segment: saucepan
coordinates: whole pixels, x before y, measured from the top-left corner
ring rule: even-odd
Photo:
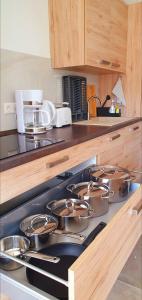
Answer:
[[[59,228],[66,231],[70,231],[74,233],[76,233],[80,232],[84,230],[88,227],[89,222],[89,218],[93,215],[94,211],[86,201],[83,201],[79,199],[71,198],[66,198],[68,199],[54,200],[52,201],[47,204],[46,207],[49,210],[57,217],[58,217],[59,224]]]
[[[91,181],[89,182],[83,182],[75,184],[71,184],[67,186],[67,190],[76,196],[80,199],[84,201],[87,201],[93,210],[94,210],[93,217],[97,217],[103,215],[108,212],[109,208],[109,198],[113,196],[114,195],[113,191],[110,191],[108,187],[105,185],[100,185],[102,184],[95,182]]]
[[[35,214],[37,215],[32,215],[24,219],[20,224],[20,230],[30,239],[31,245],[32,248],[37,249],[39,248],[39,244],[43,244],[47,242],[49,236],[52,237],[52,235],[63,235],[67,237],[75,238],[81,240],[81,241],[85,239],[85,237],[84,236],[80,234],[76,234],[68,230],[61,230],[57,229],[58,225],[58,221],[56,217],[51,215],[45,214]]]
[[[7,270],[15,270],[21,267],[22,267],[22,265],[12,260],[13,259],[5,258],[2,254],[3,252],[12,256],[25,260],[32,257],[37,259],[47,261],[53,263],[58,263],[60,259],[60,258],[53,256],[44,255],[44,254],[36,252],[37,251],[29,251],[30,243],[30,241],[25,237],[17,235],[12,235],[14,236],[9,236],[4,238],[0,240],[0,265],[2,269]]]
[[[92,165],[94,166],[89,167],[90,171],[91,179],[98,182],[99,184],[103,184],[109,187],[109,189],[114,191],[114,196],[109,199],[109,202],[120,202],[124,200],[125,200],[125,196],[129,193],[131,186],[132,183],[135,178],[136,177],[131,175],[129,171],[116,166],[106,165],[102,165],[98,166]]]

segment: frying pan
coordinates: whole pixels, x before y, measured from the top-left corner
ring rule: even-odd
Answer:
[[[38,261],[33,258],[30,259],[30,263],[61,278],[65,280],[68,280],[68,269],[74,262],[78,257],[95,238],[106,225],[104,222],[101,222],[89,235],[86,239],[82,244],[68,243],[61,243],[52,245],[41,251],[45,254],[48,253],[48,255],[52,255],[60,257],[60,261],[58,262],[58,266],[50,263],[48,262]],[[37,271],[35,271],[28,268],[26,270],[27,277],[30,283],[42,290],[62,300],[67,300],[68,298],[68,288],[61,284],[36,272]]]

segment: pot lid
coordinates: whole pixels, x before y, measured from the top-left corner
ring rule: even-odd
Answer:
[[[27,236],[40,235],[45,234],[51,232],[57,228],[58,223],[55,217],[50,215],[44,214],[36,214],[38,215],[33,215],[24,219],[21,223],[20,226],[21,231]]]
[[[98,184],[98,183],[91,181],[89,182],[84,182],[76,184],[74,186],[72,190],[72,192],[76,194],[82,199],[86,200],[90,198],[91,197],[100,197],[108,193],[109,189],[107,186]]]
[[[114,180],[117,179],[125,179],[130,177],[130,175],[128,171],[127,172],[121,168],[120,167],[105,165],[107,166],[98,166],[91,168],[91,175],[94,177],[98,178]]]
[[[70,199],[65,199],[52,201],[51,206],[51,211],[58,216],[63,217],[77,217],[84,216],[88,215],[89,208],[90,208],[89,204],[85,202],[78,199],[68,198]]]

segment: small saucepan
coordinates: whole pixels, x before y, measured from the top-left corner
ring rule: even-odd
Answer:
[[[103,215],[108,212],[109,206],[109,198],[114,195],[113,191],[110,191],[108,187],[106,185],[102,185],[98,183],[91,181],[89,182],[83,182],[76,184],[69,184],[71,185],[67,186],[67,190],[73,194],[83,201],[87,201],[93,210],[94,210],[93,217],[97,217]]]
[[[75,238],[81,240],[79,241],[83,241],[85,238],[84,236],[80,234],[76,234],[70,231],[62,230],[57,229],[58,225],[58,221],[56,217],[51,215],[45,214],[35,214],[37,215],[32,215],[24,219],[20,224],[20,230],[29,238],[31,243],[31,247],[35,249],[39,249],[39,245],[41,244],[45,244],[48,240],[49,236],[52,237],[52,235],[57,235],[57,237],[63,235],[67,237]]]
[[[22,264],[16,262],[11,259],[7,258],[5,258],[2,254],[3,251],[4,253],[21,259],[27,260],[27,258],[31,258],[32,257],[41,260],[47,261],[52,263],[56,263],[59,262],[60,258],[52,256],[45,255],[41,253],[39,253],[35,251],[29,251],[30,243],[30,242],[27,238],[22,236],[15,235],[13,236],[9,236],[4,238],[0,240],[0,267],[5,270],[15,270],[23,266],[22,265]]]
[[[46,205],[46,208],[52,212],[58,219],[59,224],[59,228],[68,232],[78,233],[84,230],[88,227],[89,222],[89,218],[93,215],[94,211],[90,208],[90,206],[87,202],[79,200],[79,199],[70,198],[68,199],[54,200],[50,202]]]

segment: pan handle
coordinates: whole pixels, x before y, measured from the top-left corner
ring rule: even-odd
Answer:
[[[95,228],[89,235],[83,243],[82,245],[86,248],[87,247],[88,247],[98,234],[104,229],[107,224],[103,222],[100,222],[97,226],[96,228],[95,226]]]
[[[68,185],[66,189],[70,192],[72,193],[73,192],[73,188],[75,188],[75,184],[71,184],[69,185]]]
[[[50,202],[46,204],[46,208],[50,210],[51,212],[52,210],[52,205],[56,203],[58,201],[54,200],[52,201],[50,201]]]
[[[89,215],[87,216],[79,216],[80,219],[88,219],[93,217],[94,215],[94,209],[89,209],[88,211]]]
[[[108,193],[108,196],[103,196],[103,194],[101,198],[104,199],[108,199],[114,196],[114,191],[110,190]]]
[[[133,175],[131,175],[130,178],[124,180],[124,182],[131,182],[131,180],[135,180],[137,178]]]
[[[46,221],[45,225],[49,224],[48,223],[48,217],[44,215],[38,215],[40,216],[36,216],[32,218],[30,228],[34,229],[33,228],[33,224],[35,220],[39,219],[43,220],[42,219]]]
[[[40,253],[39,253],[35,251],[27,251],[24,253],[21,252],[21,256],[22,258],[25,257],[30,257],[35,258],[41,260],[47,261],[53,263],[58,263],[60,260],[60,258],[54,256],[50,256]]]

